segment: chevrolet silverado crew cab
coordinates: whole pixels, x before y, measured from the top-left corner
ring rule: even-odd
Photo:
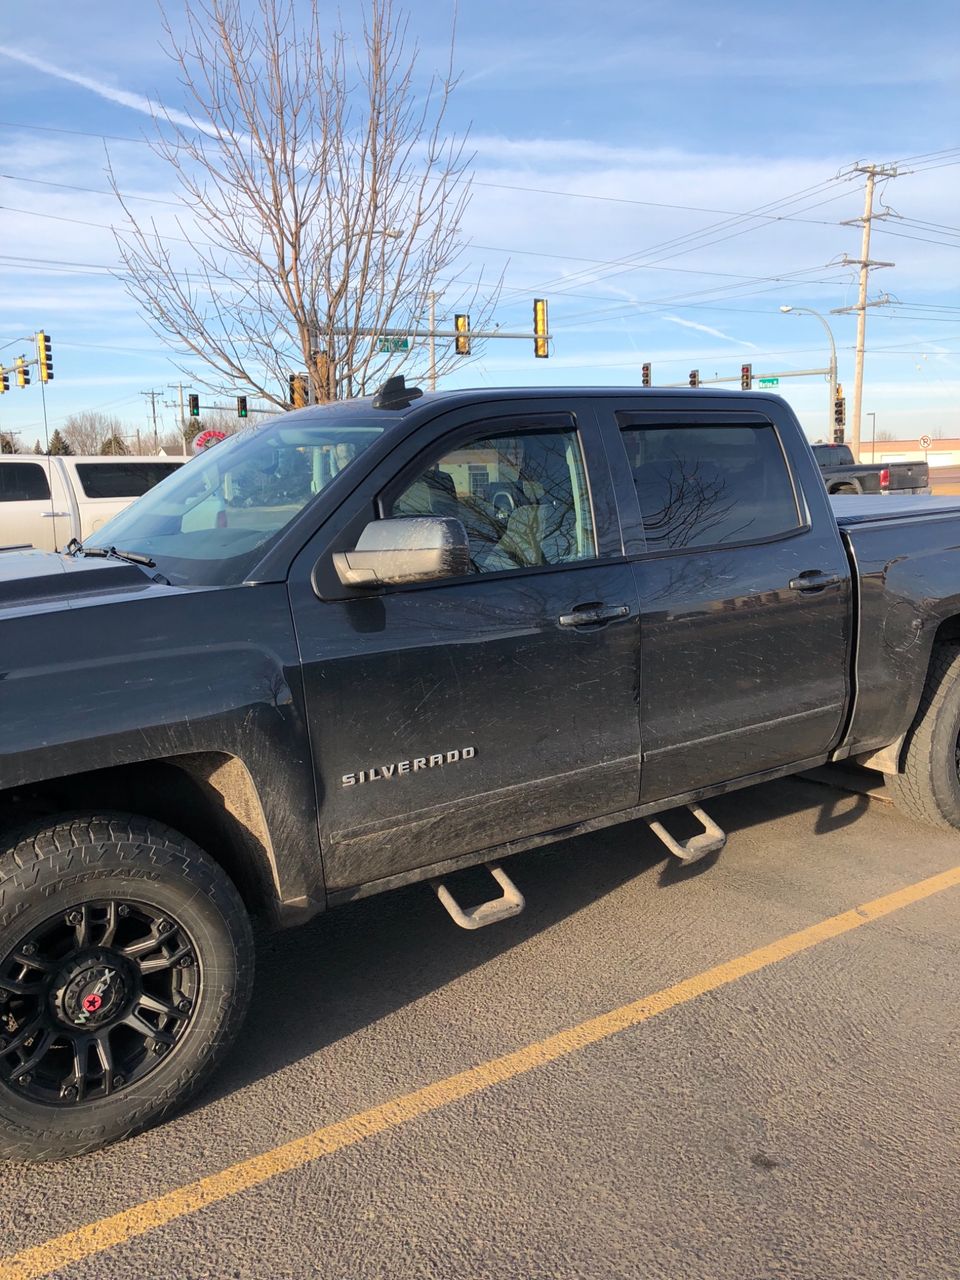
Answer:
[[[251,915],[288,926],[360,897],[423,880],[462,927],[490,924],[521,909],[523,897],[501,864],[506,855],[606,825],[643,818],[679,859],[715,854],[725,838],[701,807],[713,796],[850,756],[885,772],[908,814],[960,828],[960,499],[829,497],[807,440],[784,401],[764,394],[624,389],[484,390],[422,395],[398,378],[369,398],[292,411],[200,454],[68,553],[0,552],[0,1154],[44,1160],[92,1149],[165,1117],[194,1093],[240,1031],[252,984]],[[488,865],[498,889],[477,907],[457,901],[456,871],[472,864]],[[688,805],[701,820],[701,834],[681,840],[662,813]]]

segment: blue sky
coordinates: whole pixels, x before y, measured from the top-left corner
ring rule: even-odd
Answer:
[[[876,413],[877,428],[905,435],[960,435],[960,15],[955,2],[738,3],[526,4],[464,0],[458,18],[457,64],[462,75],[449,123],[457,132],[469,129],[476,160],[464,271],[506,281],[496,317],[502,328],[529,328],[532,297],[548,297],[554,343],[550,360],[535,361],[528,343],[491,342],[444,385],[636,383],[647,359],[658,382],[682,382],[693,366],[705,377],[734,374],[748,360],[757,372],[823,366],[827,358],[825,334],[812,316],[780,314],[782,302],[826,312],[856,301],[855,273],[837,259],[859,256],[859,228],[841,225],[863,209],[860,179],[833,179],[856,161],[907,162],[882,192],[892,216],[876,224],[871,256],[897,265],[872,274],[871,297],[886,291],[898,301],[869,311],[864,411]],[[110,224],[122,221],[104,175],[107,153],[125,190],[158,203],[137,205],[161,217],[176,194],[162,163],[141,140],[151,125],[140,104],[145,96],[175,108],[184,104],[154,5],[55,5],[44,24],[25,24],[0,54],[0,363],[11,364],[24,336],[43,326],[54,336],[56,375],[46,394],[51,427],[75,409],[100,409],[120,416],[131,431],[146,424],[144,392],[182,379],[171,354],[151,333],[112,270],[119,260]],[[410,16],[425,74],[443,62],[451,4],[420,0]],[[29,445],[43,430],[37,384],[0,399],[0,429],[18,431]],[[797,378],[780,384],[812,437],[824,435],[828,394],[822,380]],[[838,347],[841,380],[852,393],[855,317],[830,316]],[[781,217],[717,223],[777,201]]]

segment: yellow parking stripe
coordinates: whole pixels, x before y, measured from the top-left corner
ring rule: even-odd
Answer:
[[[33,1280],[121,1244],[257,1186],[273,1178],[503,1082],[574,1053],[698,997],[941,892],[960,885],[959,866],[807,927],[639,1000],[593,1018],[535,1043],[394,1099],[148,1201],[65,1234],[0,1261],[0,1280]]]

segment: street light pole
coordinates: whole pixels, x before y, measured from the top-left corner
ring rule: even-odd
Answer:
[[[834,405],[836,401],[838,380],[836,347],[834,338],[830,325],[824,316],[816,310],[806,307],[796,307],[789,305],[781,305],[780,310],[783,314],[792,313],[804,313],[813,315],[819,320],[826,332],[829,342],[830,351],[829,374],[829,397],[827,435],[828,439],[832,437]]]

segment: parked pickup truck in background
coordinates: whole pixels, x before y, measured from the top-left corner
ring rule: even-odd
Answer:
[[[928,466],[926,462],[856,463],[849,445],[814,444],[813,451],[829,493],[864,494],[925,494],[930,492]]]
[[[166,1116],[193,1094],[239,1032],[252,987],[252,914],[288,926],[336,905],[421,880],[458,924],[471,929],[516,914],[524,900],[500,862],[511,853],[638,818],[683,862],[718,853],[725,838],[702,808],[712,796],[849,757],[885,772],[896,801],[919,820],[960,829],[960,499],[828,496],[800,424],[779,397],[712,390],[600,389],[475,390],[424,395],[395,378],[371,398],[303,408],[226,441],[166,479],[68,554],[8,550],[0,563],[0,1154],[28,1160],[88,1151]],[[502,892],[471,909],[457,902],[457,871],[484,863]],[[664,811],[689,806],[701,832],[683,840]]]
[[[0,455],[0,547],[25,545],[48,551],[65,547],[71,538],[85,539],[135,499],[183,465],[183,459],[127,456],[58,456]]]

